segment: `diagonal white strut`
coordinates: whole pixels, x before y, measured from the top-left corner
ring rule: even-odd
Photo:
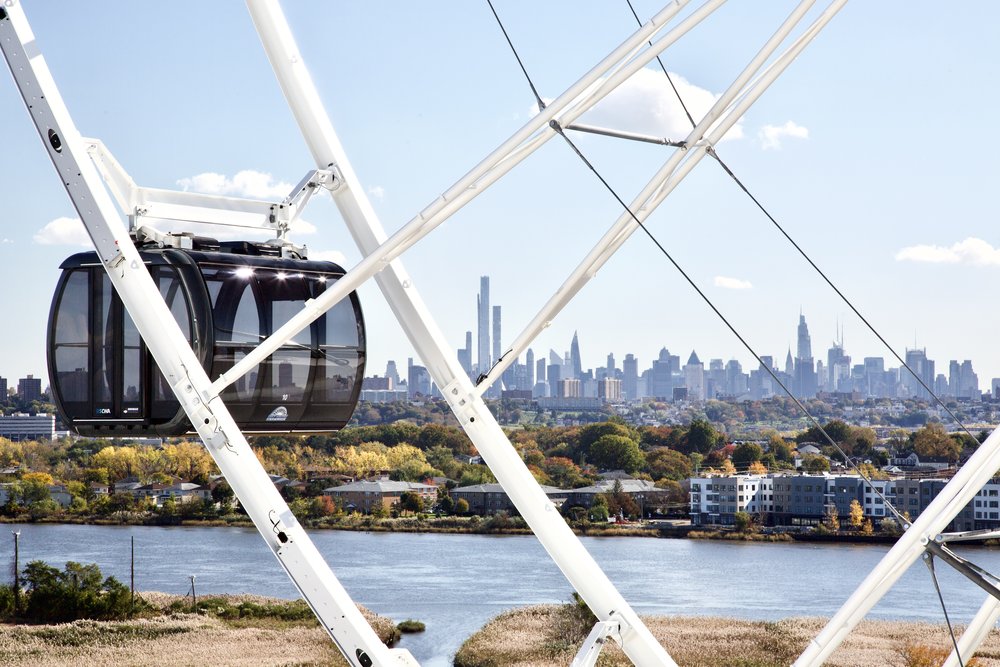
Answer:
[[[719,97],[705,116],[692,130],[683,142],[688,149],[675,151],[608,231],[536,315],[488,373],[477,385],[476,392],[482,395],[527,348],[542,330],[548,327],[555,316],[562,310],[638,228],[636,219],[643,223],[711,149],[731,128],[845,4],[847,0],[835,0],[815,22],[757,79],[750,84],[751,79],[776,50],[813,4],[815,0],[803,0],[784,22],[727,90]]]
[[[281,497],[220,398],[204,400],[211,382],[158,290],[114,206],[61,97],[18,2],[7,0],[0,7],[0,47],[30,116],[111,281],[156,362],[198,434],[266,542],[348,662],[355,667],[416,665],[408,651],[387,648],[368,624]]]
[[[569,123],[594,105],[723,4],[726,0],[709,0],[645,52],[636,55],[636,50],[664,26],[689,0],[678,0],[662,11],[544,109],[438,198],[391,236],[366,251],[365,257],[331,288],[307,303],[304,311],[289,320],[258,347],[217,379],[213,388],[215,395],[248,372],[337,302],[388,265],[394,259],[412,246],[550,139],[557,135],[548,123],[557,117],[560,123]],[[310,120],[307,129],[324,141],[328,140],[326,131]],[[309,96],[310,103],[320,105],[318,94]],[[317,164],[322,164],[322,158],[313,149]],[[435,363],[424,358],[426,364]],[[366,210],[373,213],[369,205]]]

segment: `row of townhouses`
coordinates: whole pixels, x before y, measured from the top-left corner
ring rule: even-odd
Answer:
[[[810,526],[820,524],[834,507],[842,521],[849,516],[852,501],[857,501],[866,516],[876,523],[891,514],[884,505],[883,497],[900,511],[915,519],[936,497],[948,480],[939,478],[874,480],[867,482],[857,475],[789,475],[775,474],[761,475],[739,474],[735,475],[690,478],[690,514],[693,525],[734,525],[736,512],[746,512],[767,526]],[[987,483],[949,525],[948,531],[976,530],[1000,528],[1000,478]]]

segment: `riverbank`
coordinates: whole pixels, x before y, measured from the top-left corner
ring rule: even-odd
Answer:
[[[150,606],[139,618],[123,621],[84,621],[55,625],[0,625],[0,667],[75,667],[79,665],[150,667],[164,665],[276,666],[281,665],[348,665],[304,603],[245,595],[223,595],[199,599],[199,613],[190,613],[190,598],[148,592],[141,596]],[[380,638],[387,643],[399,638],[392,620],[361,610]]]
[[[576,535],[596,537],[640,537],[764,542],[791,542],[796,541],[838,543],[893,544],[898,536],[883,534],[865,535],[857,533],[783,532],[713,530],[677,522],[620,523],[569,522]],[[371,532],[513,535],[529,535],[533,533],[521,518],[496,515],[490,517],[417,515],[401,517],[377,517],[354,514],[345,516],[301,520],[308,530],[338,530]],[[151,516],[144,516],[130,513],[122,516],[100,517],[49,517],[34,519],[27,517],[2,517],[4,523],[62,524],[68,525],[226,527],[254,528],[247,516],[235,515],[211,519]]]
[[[826,618],[793,618],[772,622],[704,617],[643,617],[649,628],[678,664],[695,667],[716,667],[720,665],[739,665],[743,667],[789,666],[824,625]],[[569,665],[592,626],[593,619],[576,605],[540,605],[509,611],[495,618],[465,642],[455,657],[455,667],[552,667]],[[950,651],[951,641],[946,626],[923,623],[866,620],[862,622],[824,664],[830,667],[868,667],[875,665],[918,667],[940,664]],[[1000,632],[992,631],[974,660],[965,659],[967,667],[1000,667]],[[625,667],[632,664],[613,641],[608,641],[599,660],[603,667]]]

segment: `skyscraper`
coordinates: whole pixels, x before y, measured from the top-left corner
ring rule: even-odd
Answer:
[[[535,383],[535,358],[533,349],[529,348],[526,352],[526,358],[527,388],[532,388]]]
[[[458,350],[457,353],[458,360],[460,365],[470,379],[474,379],[473,375],[472,360],[472,332],[467,330],[465,340],[465,347]]]
[[[570,361],[571,367],[570,371],[573,378],[582,378],[582,363],[578,338],[577,332],[575,331],[571,342],[570,351]]]
[[[693,349],[686,364],[683,369],[688,399],[700,401],[705,400],[704,365],[700,361],[695,351]]]
[[[622,392],[625,400],[635,400],[639,398],[637,389],[638,379],[638,360],[631,352],[624,357],[622,370],[623,374]]]
[[[477,313],[478,317],[477,330],[477,338],[478,352],[476,369],[478,373],[486,373],[492,365],[490,354],[490,332],[489,328],[490,308],[490,281],[489,276],[481,276],[480,283],[480,292],[477,298]]]
[[[800,313],[800,321],[798,326],[797,345],[797,358],[802,359],[812,359],[811,345],[811,341],[804,315]]]
[[[491,364],[499,360],[502,354],[501,345],[501,306],[496,305],[492,307],[493,322],[492,323],[492,333],[493,337],[492,344],[492,349]]]

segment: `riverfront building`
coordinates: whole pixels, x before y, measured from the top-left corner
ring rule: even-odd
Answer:
[[[760,526],[817,526],[835,509],[842,523],[849,517],[853,500],[861,506],[864,516],[877,525],[884,519],[893,517],[885,500],[914,520],[928,507],[949,480],[938,478],[878,480],[866,481],[856,475],[836,475],[776,474],[760,475],[738,474],[689,478],[690,517],[693,525],[734,525],[736,512],[744,512],[753,516]],[[947,527],[948,531],[1000,529],[1000,479],[992,479]]]

